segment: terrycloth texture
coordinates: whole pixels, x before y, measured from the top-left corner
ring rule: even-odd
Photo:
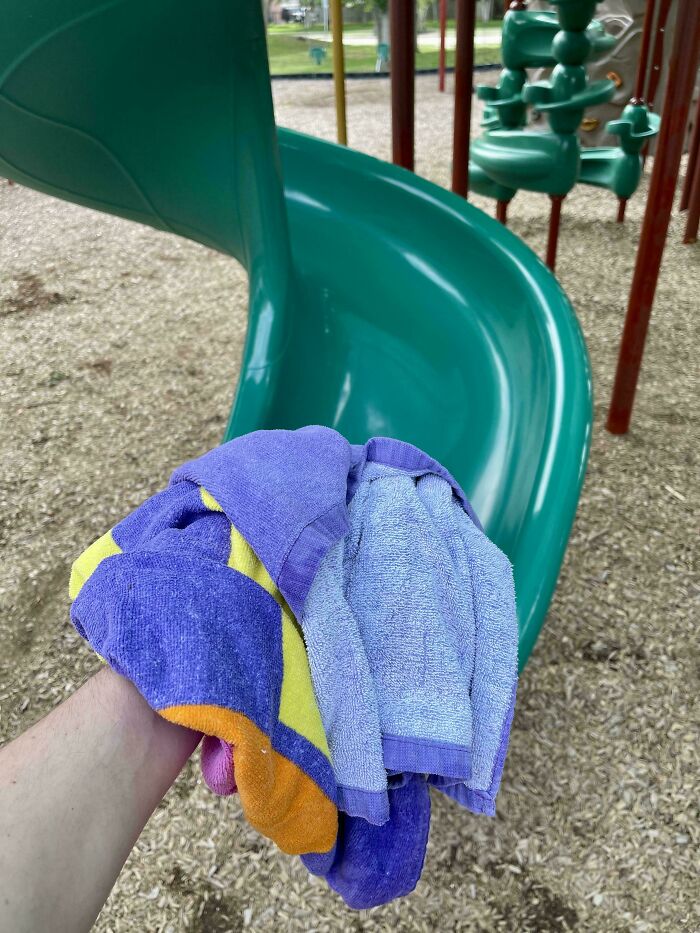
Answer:
[[[423,487],[426,504],[439,516],[448,508],[453,509],[459,520],[461,536],[469,567],[476,623],[474,671],[470,694],[473,719],[472,772],[470,779],[440,789],[474,812],[495,816],[495,804],[505,760],[516,699],[518,660],[518,630],[514,584],[511,565],[503,553],[472,523],[462,521],[462,513],[437,485]]]
[[[348,509],[351,531],[333,547],[321,565],[307,597],[302,622],[319,707],[329,741],[338,787],[340,810],[381,825],[388,816],[386,770],[422,773],[464,782],[471,777],[472,726],[470,703],[476,628],[468,562],[460,532],[463,523],[473,524],[453,495],[451,485],[432,473],[418,478],[399,469],[370,462],[364,466]],[[431,486],[440,508],[430,510],[419,490]]]
[[[175,471],[171,486],[98,542],[76,563],[72,583],[75,624],[114,667],[131,678],[161,715],[206,733],[202,771],[219,793],[239,791],[247,818],[288,852],[310,853],[303,859],[354,907],[372,907],[412,891],[420,875],[429,831],[429,782],[477,812],[493,813],[508,741],[517,681],[517,632],[512,575],[508,561],[488,539],[458,485],[441,465],[407,443],[384,438],[353,446],[331,429],[314,427],[295,431],[258,432],[232,441]],[[340,784],[340,830],[337,834],[336,789],[324,724],[327,728]],[[304,643],[291,611],[303,622],[309,659]]]
[[[204,757],[209,779],[218,791],[231,792],[237,783],[246,819],[290,854],[330,851],[337,835],[336,789],[326,738],[316,704],[301,631],[264,567],[213,497],[191,482],[181,482],[154,496],[91,547],[75,563],[71,579],[72,618],[78,630],[116,671],[131,679],[152,707],[166,718],[216,738],[218,745],[207,742]]]
[[[384,767],[422,771],[459,782],[469,777],[468,655],[449,664],[460,669],[462,708],[445,724],[439,710],[427,711],[438,731],[432,736],[421,734],[417,745],[412,731],[381,734],[377,726],[379,709],[353,617],[341,601],[327,599],[329,590],[337,590],[339,562],[344,563],[351,516],[364,500],[366,483],[375,467],[388,467],[415,491],[415,480],[429,474],[441,479],[464,515],[480,530],[480,525],[463,492],[443,466],[410,444],[387,438],[375,438],[362,445],[351,445],[333,429],[313,426],[295,431],[258,431],[234,440],[175,470],[171,483],[191,481],[208,489],[233,524],[247,540],[303,626],[317,699],[330,740],[341,808],[379,824],[387,819],[388,805]],[[454,642],[466,628],[470,630],[472,655],[474,622],[460,617],[452,632],[453,654],[460,653]],[[304,609],[313,581],[317,579],[311,615]],[[416,624],[408,617],[405,623],[414,634],[413,646],[423,654],[423,644],[415,641]],[[429,569],[418,572],[428,590],[432,586]],[[333,653],[326,635],[336,619]],[[404,559],[404,585],[414,585]],[[432,590],[445,592],[445,572]],[[447,596],[448,601],[468,603],[466,595]],[[431,707],[425,690],[422,707]],[[334,615],[323,617],[324,603]],[[410,510],[394,523],[410,519]],[[413,661],[414,670],[420,665],[417,655]],[[356,493],[364,489],[355,506]]]
[[[321,715],[328,739],[338,788],[338,805],[340,810],[378,825],[384,824],[389,818],[389,804],[378,703],[373,679],[357,620],[345,596],[344,577],[345,548],[349,535],[333,546],[322,562],[306,601],[302,623],[313,681]],[[355,502],[354,498],[349,510],[352,516]]]
[[[335,848],[328,854],[303,856],[303,861],[309,871],[325,878],[330,886],[340,894],[349,907],[359,909],[375,907],[410,893],[415,888],[422,871],[428,839],[430,818],[430,797],[425,779],[417,775],[411,775],[398,782],[398,786],[387,791],[391,818],[382,826],[375,826],[362,819],[340,814],[338,838]]]
[[[338,842],[329,854],[302,858],[309,871],[323,876],[351,907],[366,909],[411,892],[421,874],[428,832],[429,802],[426,779],[473,811],[493,815],[512,721],[517,679],[517,624],[512,573],[509,562],[474,523],[446,480],[432,472],[417,476],[370,461],[363,468],[349,510],[351,530],[326,556],[308,594],[303,623],[315,685],[320,678],[319,700],[340,787],[358,772],[366,779],[370,756],[361,752],[368,742],[364,724],[372,723],[372,753],[381,740],[388,777],[389,820],[379,827],[340,812]],[[334,695],[333,683],[338,696],[351,694],[351,704],[326,707],[320,697]],[[347,809],[340,790],[340,810]]]
[[[233,749],[230,744],[216,737],[207,735],[203,738],[201,753],[201,765],[202,773],[209,788],[221,796],[229,796],[236,793],[238,789],[235,778],[235,771],[233,753]]]
[[[173,474],[171,483],[190,481],[208,490],[255,552],[296,617],[300,617],[312,582],[322,560],[332,545],[350,530],[346,504],[352,499],[365,463],[376,462],[399,468],[415,474],[434,473],[447,481],[471,518],[480,527],[478,520],[460,487],[443,466],[413,445],[391,438],[373,438],[363,445],[351,445],[336,431],[322,426],[309,426],[295,431],[279,430],[253,432],[235,439],[179,467]]]

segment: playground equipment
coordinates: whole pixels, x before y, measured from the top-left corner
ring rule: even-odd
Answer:
[[[626,433],[629,428],[646,336],[658,278],[685,139],[696,74],[700,57],[700,4],[693,0],[678,0],[676,11],[677,15],[663,106],[664,120],[658,137],[653,170],[619,354],[615,383],[607,423],[610,433]],[[455,84],[455,112],[453,166],[453,190],[467,198],[467,175],[470,123],[463,115],[470,113],[471,82],[463,79]],[[458,8],[456,61],[464,76],[473,57],[474,21],[470,4],[462,3]],[[691,235],[700,223],[700,140],[697,135],[691,152],[693,178],[685,185]],[[401,112],[406,124],[398,127],[399,132],[410,130],[410,146],[412,151],[413,115]],[[651,26],[656,0],[647,0],[646,32]],[[658,58],[664,45],[656,41],[652,61]],[[650,81],[644,63],[640,61],[640,72]],[[400,76],[401,81],[414,81],[412,73]],[[672,0],[661,0],[661,14]],[[400,98],[402,90],[399,86],[392,94]]]
[[[326,49],[320,46],[314,46],[309,49],[309,55],[312,60],[316,66],[321,66],[326,58]]]
[[[96,6],[92,0],[5,0],[8,28],[0,34],[0,171],[38,190],[189,238],[239,259],[250,276],[249,324],[238,389],[225,437],[260,428],[328,424],[358,443],[377,433],[400,437],[424,447],[451,469],[473,502],[490,535],[514,563],[524,664],[540,630],[561,564],[587,460],[591,421],[590,377],[586,352],[573,310],[553,277],[522,242],[495,221],[450,193],[395,167],[342,147],[275,128],[260,3],[231,4],[228,0],[121,0]]]
[[[455,104],[454,109],[453,142],[452,191],[467,198],[468,190],[468,173],[474,62],[475,3],[470,0],[456,0],[456,49],[454,83]]]
[[[687,220],[684,235],[684,243],[689,244],[697,242],[700,219],[700,97],[699,95],[692,131],[686,175],[680,203],[680,211],[688,211]]]
[[[528,11],[523,0],[515,0],[504,18],[502,47],[503,71],[497,87],[478,87],[478,96],[486,102],[483,122],[484,134],[472,143],[472,164],[469,169],[470,188],[478,193],[497,199],[497,217],[505,223],[508,204],[519,188],[548,194],[552,203],[546,262],[552,270],[555,266],[561,209],[565,196],[580,182],[610,189],[619,199],[618,221],[624,219],[624,205],[638,187],[642,169],[641,149],[649,139],[658,133],[659,120],[640,99],[633,99],[618,119],[607,124],[608,132],[619,137],[621,145],[583,150],[577,134],[587,108],[613,97],[616,85],[610,78],[588,84],[584,62],[608,52],[615,42],[592,18],[598,0],[552,0],[558,11]],[[548,118],[550,132],[535,132],[525,129],[529,104]],[[550,81],[528,82],[526,68],[553,67]]]
[[[380,73],[386,70],[389,60],[389,45],[385,42],[379,42],[377,45],[377,57],[375,65],[375,73]]]
[[[629,298],[607,423],[608,431],[619,434],[626,433],[629,427],[646,337],[666,240],[681,159],[684,147],[695,79],[700,61],[700,4],[693,0],[679,0],[675,32],[663,108],[663,119],[654,158],[654,164]],[[700,200],[700,180],[696,194]]]
[[[651,17],[645,17],[646,0],[599,0],[595,14],[597,22],[616,40],[610,49],[587,61],[589,80],[612,79],[615,85],[615,93],[611,99],[588,110],[578,132],[584,147],[614,144],[606,129],[608,122],[618,119],[631,98],[643,98],[650,110],[654,111],[656,101],[662,99],[664,82],[663,53],[664,38],[670,44],[673,34],[672,0],[653,0],[650,6]],[[528,11],[549,9],[548,0],[528,0]],[[548,76],[545,69],[536,69],[530,75],[530,80],[535,82]],[[649,147],[645,146],[645,151],[653,150],[653,139]],[[530,111],[534,121],[538,116],[535,111]],[[641,72],[643,82],[637,84]],[[646,30],[645,23],[653,27]]]
[[[669,24],[673,22],[673,0],[647,0],[642,34],[641,49],[634,94],[636,98],[643,99],[652,109],[664,77],[663,60],[664,45]],[[680,201],[680,211],[688,211],[683,240],[685,244],[696,243],[700,221],[700,91],[697,91],[697,99],[689,142],[686,175]],[[644,149],[644,156],[651,150],[647,144]]]
[[[523,91],[528,80],[527,68],[553,69],[559,62],[553,50],[556,37],[562,28],[556,12],[551,10],[541,11],[529,11],[524,3],[513,3],[503,20],[501,54],[503,67],[497,87],[483,86],[477,89],[479,98],[487,102],[482,125],[489,130],[501,127],[516,129],[524,127],[527,121],[527,103],[523,96]],[[600,23],[594,20],[585,27],[586,44],[580,39],[576,40],[571,32],[558,41],[560,55],[571,54],[572,44],[578,42],[580,46],[578,52],[581,62],[593,59],[615,45],[614,36],[606,35]]]
[[[342,0],[331,0],[332,39],[333,47],[333,72],[336,108],[337,138],[338,144],[347,145],[346,98],[345,93],[345,74],[343,40],[343,23]]]
[[[444,92],[445,88],[446,56],[446,38],[447,16],[447,0],[439,0],[439,57],[438,61],[439,91]]]
[[[394,163],[413,171],[414,165],[414,126],[415,92],[414,82],[416,37],[415,28],[415,0],[390,0],[391,74],[392,157]]]

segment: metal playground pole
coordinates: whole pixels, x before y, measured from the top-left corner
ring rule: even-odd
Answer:
[[[333,46],[333,68],[338,142],[343,145],[347,145],[346,100],[345,93],[343,34],[343,23],[342,0],[331,0],[331,11]]]
[[[663,116],[654,159],[654,164],[621,343],[607,426],[610,433],[625,434],[629,427],[650,317],[656,290],[685,140],[687,124],[700,53],[700,2],[696,0],[679,0],[677,20],[663,110]]]

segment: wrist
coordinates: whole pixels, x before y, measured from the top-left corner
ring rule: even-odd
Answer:
[[[201,738],[200,734],[165,720],[153,710],[131,682],[107,666],[91,680],[96,702],[102,706],[109,717],[116,736],[126,758],[133,763],[135,773],[151,781],[154,770],[161,774],[165,783],[164,792],[196,748]]]

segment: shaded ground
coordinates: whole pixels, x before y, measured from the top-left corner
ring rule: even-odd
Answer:
[[[697,633],[700,590],[691,552],[698,529],[698,308],[700,252],[680,245],[681,223],[674,219],[650,335],[633,430],[625,439],[606,435],[603,425],[643,204],[643,194],[630,204],[626,226],[615,226],[613,198],[581,187],[566,202],[559,273],[582,322],[591,353],[597,394],[595,434],[589,472],[561,581],[542,636],[523,679],[497,820],[473,817],[436,795],[429,852],[422,881],[411,898],[370,913],[354,914],[295,861],[279,854],[241,821],[237,800],[216,798],[203,787],[195,763],[187,769],[146,828],[97,924],[98,931],[346,931],[651,931],[699,931],[698,878],[700,773],[698,747],[700,660]],[[165,482],[174,465],[216,443],[223,430],[245,333],[245,278],[232,262],[190,243],[45,198],[22,188],[0,185],[0,643],[0,740],[10,739],[54,706],[98,666],[67,622],[68,565],[84,546]],[[418,80],[417,170],[441,183],[449,178],[451,98],[437,93],[435,76]],[[388,82],[349,83],[349,140],[384,158],[389,152]],[[279,122],[333,138],[332,86],[311,82],[276,86]],[[546,199],[519,195],[512,209],[512,226],[541,253],[546,225]]]

